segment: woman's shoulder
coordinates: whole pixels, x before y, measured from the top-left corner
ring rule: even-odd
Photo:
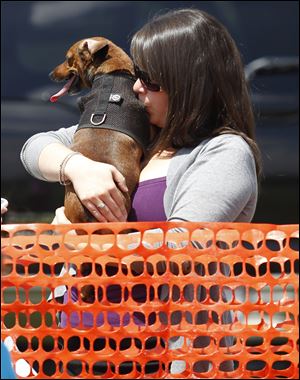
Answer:
[[[251,149],[249,145],[242,136],[235,134],[230,133],[227,133],[209,138],[202,141],[196,148],[196,150],[204,152],[205,151],[211,150],[216,148],[224,150],[238,149],[247,152],[251,152]]]
[[[174,156],[178,159],[185,157],[185,159],[194,161],[196,159],[200,160],[208,154],[214,155],[225,154],[236,154],[251,158],[253,158],[252,151],[248,143],[244,140],[242,136],[230,133],[220,135],[204,139],[196,147],[188,148],[183,148],[178,151]]]
[[[228,170],[233,167],[238,167],[244,172],[255,173],[255,163],[254,156],[250,147],[246,141],[241,136],[229,133],[209,138],[202,141],[194,148],[183,148],[177,151],[171,161],[168,173],[169,178],[176,176],[177,178],[185,174],[183,173],[191,172],[208,166],[211,168],[215,167],[220,170]]]

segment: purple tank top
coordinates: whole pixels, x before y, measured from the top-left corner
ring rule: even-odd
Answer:
[[[132,195],[132,207],[128,217],[128,221],[136,221],[140,222],[145,221],[166,221],[166,217],[164,209],[163,200],[164,195],[166,188],[166,176],[158,178],[147,180],[140,182]]]
[[[163,199],[166,188],[166,177],[161,177],[140,182],[132,195],[132,207],[128,217],[128,221],[166,221],[166,217],[163,204]],[[92,327],[95,322],[98,327],[104,324],[102,312],[94,319],[92,313],[86,312],[82,312],[82,323],[84,327]],[[117,313],[109,312],[108,315],[108,323],[113,326],[127,325],[130,319],[130,315],[126,313],[123,317],[123,321],[120,321],[120,317]],[[69,322],[72,327],[77,327],[80,323],[80,319],[78,313],[71,313],[69,317]],[[134,323],[138,325],[144,325],[145,322],[142,316],[136,315],[139,313],[135,313],[133,317]],[[62,311],[60,319],[60,327],[66,327],[68,318],[66,314]],[[71,291],[71,300],[75,303],[78,299],[78,292],[76,288],[72,286]],[[145,296],[142,291],[141,294],[138,290],[135,295],[135,299],[140,298],[142,303]],[[67,291],[64,295],[63,303],[67,303],[69,301]],[[111,293],[110,298],[115,297]],[[116,299],[119,297],[116,294]]]

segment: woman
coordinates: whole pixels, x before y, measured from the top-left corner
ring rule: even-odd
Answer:
[[[137,79],[133,89],[148,111],[151,123],[161,130],[141,173],[139,186],[133,198],[133,211],[127,220],[144,220],[177,220],[219,222],[250,222],[254,214],[257,200],[257,180],[261,167],[258,148],[254,140],[254,120],[240,55],[234,42],[224,27],[211,16],[198,10],[181,10],[164,14],[145,25],[133,38],[130,51],[137,68]],[[75,155],[69,159],[65,168],[65,177],[71,180],[78,196],[99,221],[125,221],[127,217],[124,204],[116,187],[126,191],[126,185],[123,176],[111,165],[95,162],[80,155]],[[61,161],[71,153],[70,147],[76,126],[57,131],[38,134],[26,141],[21,153],[21,159],[26,169],[35,177],[48,181],[58,181]],[[140,200],[141,195],[144,200],[143,205],[157,205],[142,210]],[[98,209],[99,199],[106,207]]]
[[[151,122],[159,131],[144,163],[138,187],[132,197],[132,209],[128,221],[158,221],[175,220],[210,222],[250,222],[254,214],[257,200],[258,180],[261,170],[260,154],[254,138],[254,119],[240,55],[233,40],[223,25],[211,16],[199,10],[185,9],[170,12],[153,19],[134,35],[131,45],[131,53],[135,66],[137,80],[132,89],[146,108]],[[81,155],[74,155],[66,163],[64,177],[71,180],[79,198],[100,222],[126,221],[127,217],[124,204],[116,188],[126,191],[126,185],[123,176],[113,166],[93,161]],[[26,169],[35,177],[48,181],[59,181],[60,165],[71,152],[70,148],[76,126],[57,131],[38,134],[26,141],[21,153],[21,159]],[[57,222],[63,223],[67,222],[62,208],[56,212]],[[182,365],[174,361],[170,372],[175,373],[182,371]],[[173,348],[182,346],[182,339],[173,339]],[[96,205],[102,203],[106,204],[104,208]]]

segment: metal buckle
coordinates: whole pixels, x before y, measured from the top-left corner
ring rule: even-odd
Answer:
[[[103,114],[103,117],[101,121],[97,123],[93,121],[94,116],[98,115],[102,115],[101,114],[93,113],[91,116],[90,120],[91,124],[95,125],[96,126],[103,124],[106,118],[106,114]]]

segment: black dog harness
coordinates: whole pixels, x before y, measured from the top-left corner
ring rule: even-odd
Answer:
[[[79,123],[77,130],[84,128],[96,128],[109,129],[124,133],[133,138],[143,149],[144,154],[150,142],[150,127],[148,115],[142,103],[138,100],[133,91],[134,78],[128,74],[115,72],[117,73],[105,74],[100,76],[96,76],[93,83],[91,92],[85,96],[81,97],[79,103],[79,107],[82,114]]]

